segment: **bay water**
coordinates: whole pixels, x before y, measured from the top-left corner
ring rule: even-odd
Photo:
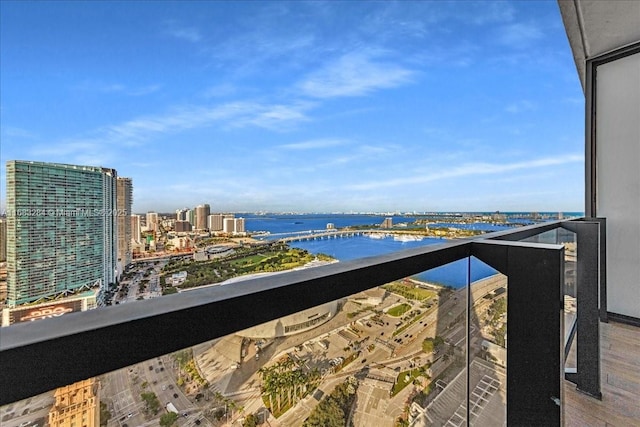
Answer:
[[[332,223],[335,227],[379,225],[387,216],[336,214],[308,214],[304,215],[245,215],[246,230],[250,232],[269,232],[264,238],[270,240],[295,235],[306,234],[313,231],[320,232],[326,230],[327,223]],[[307,250],[313,254],[323,253],[341,261],[346,261],[389,253],[422,246],[443,243],[444,239],[427,238],[417,241],[399,241],[390,236],[380,239],[374,239],[366,236],[323,239],[297,242],[291,242],[291,246]],[[465,287],[468,282],[468,270],[470,270],[470,280],[475,281],[497,273],[494,269],[474,258],[469,260],[464,259],[415,275],[419,280],[457,288]],[[508,227],[482,223],[474,224],[437,224],[437,226],[451,226],[489,231],[501,230]],[[393,224],[412,223],[415,217],[393,216]]]

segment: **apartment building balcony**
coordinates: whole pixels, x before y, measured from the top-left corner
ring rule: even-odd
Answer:
[[[427,366],[434,372],[447,354],[450,363],[431,379],[447,383],[434,395],[428,395],[410,421],[415,425],[576,425],[591,412],[579,410],[581,403],[598,410],[593,419],[605,419],[610,410],[619,411],[610,418],[633,423],[639,414],[632,402],[640,396],[633,376],[621,376],[620,359],[631,368],[639,349],[632,341],[636,328],[609,324],[602,331],[603,342],[611,345],[605,354],[601,379],[599,318],[607,312],[600,299],[606,288],[606,277],[599,265],[606,249],[602,233],[607,223],[599,218],[546,223],[483,236],[473,240],[462,240],[370,258],[242,281],[230,285],[209,287],[160,298],[82,312],[28,324],[17,324],[1,330],[0,352],[3,369],[0,381],[11,386],[0,389],[0,400],[4,405],[77,381],[119,370],[162,366],[152,359],[212,340],[336,300],[350,305],[354,294],[453,262],[464,262],[471,272],[481,260],[496,269],[499,274],[455,291],[440,292],[437,306],[425,311],[424,324],[405,319],[409,331],[423,338],[442,336],[446,342],[439,357],[410,350],[412,344],[394,344],[406,334],[400,333],[391,341],[391,332],[378,324],[357,324],[370,336],[380,338],[379,332],[388,331],[375,350],[361,348],[348,371],[364,384],[394,373],[394,367],[404,371],[407,362],[417,369]],[[509,337],[497,346],[507,353],[505,361],[488,354],[486,340],[490,329],[490,309],[501,294],[506,302],[506,315],[501,318]],[[345,339],[327,332],[308,332],[306,343],[329,337],[323,348],[336,347]],[[279,418],[280,425],[300,425],[301,421],[289,418],[297,409]],[[356,412],[356,426],[372,414]],[[218,365],[217,369],[231,373],[236,367]],[[612,400],[623,392],[628,400]],[[245,358],[244,367],[258,362]],[[423,391],[417,383],[408,389]],[[348,327],[350,321],[332,327]],[[223,390],[227,395],[243,392]],[[432,334],[419,335],[433,327]],[[350,333],[361,333],[353,326]],[[393,349],[383,348],[382,341]]]
[[[638,82],[640,54],[640,2],[560,1],[559,4],[586,96],[585,220],[554,222],[468,240],[461,240],[382,256],[238,282],[231,286],[218,286],[140,302],[67,315],[30,324],[18,324],[0,330],[0,404],[8,405],[71,383],[117,371],[154,370],[172,360],[164,355],[199,345],[194,357],[207,353],[211,340],[221,340],[242,330],[338,300],[348,305],[353,295],[454,262],[465,262],[470,274],[479,261],[496,269],[498,285],[489,283],[483,292],[469,282],[420,314],[431,317],[431,322],[411,324],[419,341],[444,337],[438,354],[425,352],[417,358],[396,340],[409,337],[392,335],[394,325],[372,323],[363,327],[370,339],[345,369],[371,392],[403,373],[416,382],[404,390],[429,391],[410,411],[412,425],[548,425],[627,426],[640,425],[640,282],[640,202],[638,165],[640,161],[640,86]],[[272,425],[300,425],[304,417],[295,418],[297,402]],[[372,424],[373,413],[355,408],[352,419],[356,425]],[[505,288],[506,316],[494,316],[499,288]],[[225,371],[231,379],[243,367],[213,365],[204,369]],[[316,337],[285,347],[270,348],[274,356],[313,341]],[[413,377],[413,369],[428,366],[433,377]],[[264,364],[266,356],[245,361],[254,368]],[[300,406],[315,404],[320,397],[312,393]],[[349,335],[347,331],[326,347],[332,349]],[[378,362],[383,356],[392,361],[388,366]],[[254,382],[248,389],[257,390],[260,384]]]

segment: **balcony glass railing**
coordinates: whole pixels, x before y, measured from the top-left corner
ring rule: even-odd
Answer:
[[[583,313],[574,314],[583,275],[577,248],[592,244],[600,223],[574,221],[545,224],[386,255],[241,281],[230,285],[207,287],[160,298],[65,315],[59,318],[11,326],[0,330],[0,359],[5,368],[0,375],[1,391],[0,423],[11,426],[29,422],[36,426],[57,413],[81,408],[68,405],[79,392],[97,395],[77,416],[91,417],[102,408],[102,417],[110,416],[109,426],[157,425],[161,417],[177,411],[177,425],[219,425],[240,420],[277,418],[280,425],[322,425],[322,417],[341,409],[344,419],[357,426],[387,423],[490,426],[520,424],[552,425],[560,423],[565,349],[571,344],[562,328]],[[420,273],[454,262],[465,263],[467,279],[458,290],[423,281]],[[576,355],[574,381],[589,385],[589,372]],[[53,389],[94,377],[90,385],[75,385],[68,396]],[[488,264],[497,274],[472,282],[479,268],[486,272]]]

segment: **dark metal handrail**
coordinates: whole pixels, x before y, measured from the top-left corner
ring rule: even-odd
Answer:
[[[545,413],[551,420],[557,413],[548,403],[560,397],[560,374],[564,351],[560,338],[562,330],[560,315],[562,310],[563,250],[561,246],[505,241],[519,239],[564,226],[566,220],[485,235],[472,240],[460,240],[373,257],[237,282],[232,286],[220,285],[155,299],[93,310],[27,324],[16,324],[0,330],[0,404],[9,403],[87,378],[99,375],[241,330],[461,259],[475,256],[509,276],[508,311],[509,332],[507,421],[531,420],[532,412]],[[533,318],[548,323],[549,330],[537,327],[533,332],[529,322]],[[544,340],[553,345],[557,337],[558,354],[539,342],[532,344],[529,340]],[[557,375],[531,372],[532,366],[553,371],[558,363]],[[518,394],[518,389],[526,386],[529,391]],[[534,384],[540,399],[530,390]]]

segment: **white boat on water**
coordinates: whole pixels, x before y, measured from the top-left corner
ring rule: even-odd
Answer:
[[[387,236],[385,234],[381,233],[369,233],[368,236],[369,238],[374,239],[383,239]]]
[[[399,235],[395,235],[394,238],[395,241],[405,242],[416,241],[420,241],[424,238],[422,236],[414,235],[401,234]]]

